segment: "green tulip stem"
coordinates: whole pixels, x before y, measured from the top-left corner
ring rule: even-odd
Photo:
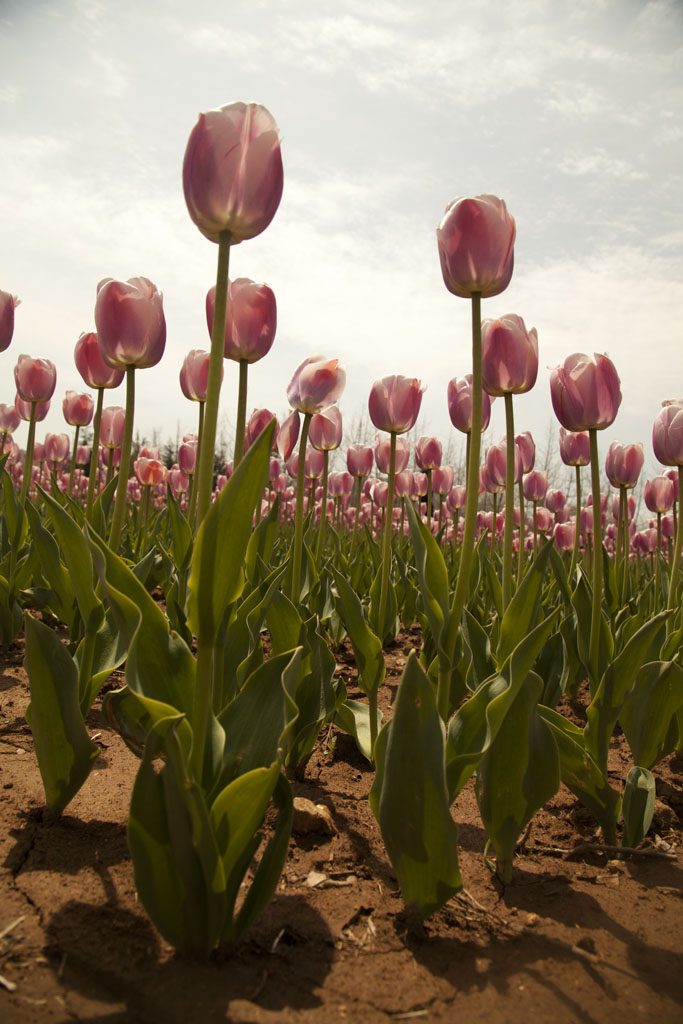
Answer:
[[[93,420],[93,433],[88,482],[86,505],[86,520],[90,525],[92,520],[92,509],[95,491],[95,486],[98,475],[98,462],[99,450],[100,428],[104,396],[104,388],[97,388],[97,400],[95,414]]]
[[[225,329],[231,235],[231,231],[222,231],[219,236],[216,286],[214,312],[205,409],[205,418],[201,449],[199,453],[197,492],[197,522],[199,527],[210,506],[213,483],[214,456],[225,344]]]
[[[591,476],[593,511],[593,585],[591,626],[589,650],[589,666],[591,691],[595,693],[600,681],[599,672],[599,659],[602,612],[603,572],[602,541],[602,519],[600,485],[600,469],[596,428],[589,428]]]
[[[79,438],[80,426],[76,425],[71,457],[70,466],[68,488],[67,492],[69,498],[72,496],[73,484],[75,468],[76,452]]]
[[[492,491],[492,523],[489,549],[492,555],[493,554],[495,542],[496,542],[497,528],[497,491]]]
[[[581,467],[577,464],[575,467],[576,491],[576,502],[575,531],[574,542],[570,566],[569,575],[570,582],[573,577],[578,561],[580,545],[580,531],[581,493],[581,477],[580,473]]]
[[[432,469],[426,469],[427,483],[427,527],[431,531],[433,497],[432,484]]]
[[[35,415],[37,402],[32,402],[29,423],[29,428],[24,461],[22,487],[20,494],[20,502],[22,509],[25,505],[26,499],[30,487],[33,464],[33,456],[35,441],[35,426],[36,422]]]
[[[303,421],[299,446],[299,454],[297,472],[297,486],[296,493],[294,541],[292,555],[292,572],[291,599],[296,607],[300,598],[302,551],[303,541],[303,510],[305,486],[305,459],[310,423],[313,414],[305,413]]]
[[[317,540],[316,551],[316,565],[319,572],[321,563],[324,546],[324,536],[327,517],[328,472],[329,464],[329,450],[323,450],[324,460],[322,482],[322,491],[320,513],[320,517]]]
[[[521,584],[524,563],[526,530],[525,529],[525,502],[523,486],[523,481],[520,477],[518,484],[519,516],[519,538],[518,551],[517,574],[517,586]]]
[[[200,459],[203,433],[205,402],[203,401],[199,403],[199,409],[195,471],[191,476],[191,486],[188,507],[188,518],[190,525],[194,527],[196,513],[197,495],[197,488],[198,466]]]
[[[385,518],[383,540],[382,566],[378,623],[380,632],[380,640],[384,643],[385,622],[388,594],[391,572],[391,547],[393,528],[393,515],[396,451],[397,435],[394,431],[390,433],[390,454],[388,478],[387,504],[385,511]],[[371,716],[371,729],[373,723]]]
[[[196,679],[192,720],[192,745],[190,757],[190,762],[194,780],[201,785],[203,774],[204,751],[213,701],[213,678],[214,648],[213,644],[204,642],[199,637],[197,646]]]
[[[681,559],[683,551],[683,517],[680,513],[680,506],[674,546],[671,559],[669,589],[667,609],[672,612],[676,604],[676,594],[681,572]],[[678,465],[679,503],[683,494],[683,466]],[[671,633],[673,626],[673,615],[667,621],[667,634]]]
[[[244,446],[246,423],[248,368],[249,364],[244,358],[239,361],[239,376],[236,430],[234,452],[234,470],[236,470],[244,454]]]
[[[503,597],[503,612],[508,608],[512,595],[513,547],[514,518],[515,458],[514,418],[513,412],[512,394],[507,392],[504,396],[506,425],[506,472],[505,495],[505,510],[502,589]]]
[[[465,516],[457,581],[445,631],[444,642],[446,657],[440,664],[437,697],[437,705],[440,716],[446,722],[449,713],[451,672],[469,586],[470,574],[475,541],[479,483],[479,466],[481,450],[482,398],[481,308],[481,294],[476,292],[472,294],[472,426],[469,438]]]
[[[128,478],[129,476],[133,435],[135,392],[135,365],[127,365],[126,370],[126,404],[124,430],[118,478],[112,523],[109,539],[109,546],[114,553],[118,553],[120,539],[126,510]]]
[[[538,503],[535,499],[533,502],[533,547],[534,555],[536,555],[538,551],[538,533],[537,510]]]

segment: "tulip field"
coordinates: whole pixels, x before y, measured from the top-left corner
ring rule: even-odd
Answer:
[[[265,107],[236,103],[201,115],[186,144],[182,184],[190,219],[217,249],[217,276],[205,299],[209,349],[190,351],[179,366],[178,400],[195,402],[198,424],[166,461],[156,447],[134,444],[136,372],[153,373],[166,348],[162,291],[145,276],[97,284],[93,325],[75,344],[74,361],[88,391],[62,399],[67,434],[40,434],[61,370],[45,358],[17,355],[14,398],[1,405],[0,650],[3,667],[2,736],[6,736],[7,911],[0,920],[0,990],[13,1020],[452,1020],[460,1011],[493,1019],[605,1020],[612,1005],[673,1021],[680,1012],[680,846],[683,823],[683,518],[683,401],[665,392],[650,438],[600,447],[601,431],[617,421],[622,398],[618,367],[605,355],[570,354],[551,374],[549,405],[558,421],[563,490],[536,467],[534,438],[515,424],[514,397],[536,386],[540,340],[519,314],[487,319],[481,301],[504,292],[513,274],[516,225],[503,200],[489,194],[450,201],[438,226],[436,251],[447,290],[471,306],[473,327],[443,399],[465,448],[462,468],[443,464],[447,438],[413,437],[424,390],[420,379],[391,374],[368,384],[367,411],[377,437],[368,445],[344,435],[344,354],[312,355],[292,371],[281,423],[249,390],[249,368],[276,344],[277,297],[267,284],[230,276],[231,249],[266,230],[281,201],[283,173],[277,125]],[[224,366],[240,365],[234,448],[227,462],[215,453]],[[0,351],[16,345],[21,329],[16,297],[0,291]],[[506,436],[484,446],[493,400],[504,403]],[[125,383],[125,406],[106,405],[106,391]],[[650,444],[662,472],[641,480]],[[26,422],[23,451],[13,438]]]

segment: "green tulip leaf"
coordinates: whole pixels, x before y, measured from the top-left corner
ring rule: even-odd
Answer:
[[[386,668],[381,641],[368,625],[360,601],[348,582],[332,565],[330,568],[338,594],[338,608],[340,617],[344,623],[353,648],[358,672],[358,685],[366,695],[377,691],[385,678]]]
[[[648,832],[654,815],[656,792],[655,780],[650,771],[637,765],[630,769],[625,785],[622,810],[624,822],[623,846],[633,848],[638,846]]]
[[[334,720],[334,724],[354,738],[359,750],[368,761],[372,761],[370,718],[370,709],[367,703],[351,699],[345,699],[337,709]],[[380,730],[382,721],[382,712],[377,708],[377,734]]]
[[[39,492],[44,500],[53,523],[60,550],[65,562],[86,632],[97,630],[104,619],[104,606],[95,593],[93,563],[89,546],[83,531],[61,505],[39,487]]]
[[[650,770],[676,747],[677,731],[672,729],[672,720],[683,704],[683,668],[674,662],[650,662],[641,668],[619,714],[619,720],[630,747],[635,764]]]

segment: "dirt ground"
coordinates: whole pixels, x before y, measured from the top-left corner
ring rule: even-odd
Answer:
[[[230,955],[218,952],[207,963],[179,959],[155,931],[137,900],[126,842],[127,805],[138,763],[95,708],[86,723],[102,754],[86,784],[56,825],[42,822],[42,787],[25,718],[28,690],[20,642],[0,656],[0,1019],[6,1024],[79,1021],[142,1024],[320,1022],[370,1023],[391,1021],[600,1022],[617,1019],[662,1023],[683,1021],[683,759],[668,758],[656,771],[658,801],[654,825],[646,844],[652,854],[623,861],[592,853],[563,854],[597,835],[594,820],[564,788],[536,817],[516,862],[514,883],[503,891],[482,860],[485,839],[471,783],[454,804],[465,889],[422,927],[408,920],[367,797],[373,774],[350,738],[333,730],[321,739],[294,793],[330,810],[331,831],[311,831],[304,822],[297,826],[278,893],[239,949]],[[389,652],[389,671],[381,699],[388,711],[413,637],[403,632]],[[611,753],[615,777],[625,778],[629,764],[619,736]],[[354,661],[346,651],[338,665],[353,695]]]

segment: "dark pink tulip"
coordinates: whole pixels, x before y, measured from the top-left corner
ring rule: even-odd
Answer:
[[[183,164],[183,186],[185,199],[190,217],[205,237],[218,243],[220,232],[229,231],[231,245],[255,237],[269,225],[279,207],[283,186],[283,171],[277,123],[265,106],[254,103],[236,102],[202,114],[189,137]]]
[[[591,429],[603,429],[611,425],[616,417],[621,401],[620,380],[614,365],[606,355],[595,355],[594,359],[578,352],[567,357],[562,367],[552,368],[550,376],[551,397],[555,413],[562,426],[571,431],[581,431]]]
[[[460,378],[453,378],[449,383],[447,389],[447,397],[450,417],[454,427],[464,433],[470,433],[472,428],[472,375],[468,374]],[[491,398],[487,392],[482,391],[482,432],[487,429],[490,421],[491,409]]]
[[[423,471],[434,470],[441,466],[442,458],[442,445],[436,438],[423,436],[417,442],[415,448],[415,460],[419,469]]]
[[[342,438],[342,421],[341,414],[337,406],[331,406],[313,416],[310,422],[309,433],[309,440],[311,445],[318,450],[327,451],[335,450],[340,446]]]
[[[168,481],[175,496],[187,492],[189,488],[189,478],[187,474],[183,472],[180,467],[173,467],[169,470],[168,477]]]
[[[658,476],[646,481],[644,491],[644,500],[647,507],[651,512],[663,514],[667,512],[672,508],[674,501],[674,492],[673,481],[669,478],[665,476]]]
[[[673,481],[674,487],[674,501],[678,501],[679,497],[679,477],[677,469],[669,469],[665,470],[663,475],[667,477]]]
[[[407,432],[414,426],[420,411],[422,396],[425,389],[419,380],[398,375],[391,375],[376,381],[371,388],[368,405],[371,420],[378,429],[391,433],[400,434]]]
[[[108,365],[123,370],[130,366],[145,368],[156,365],[163,355],[166,339],[166,324],[163,309],[163,297],[152,282],[144,277],[134,277],[125,282],[105,278],[98,286],[95,310],[95,320],[102,357]]]
[[[181,389],[185,397],[190,401],[205,402],[207,393],[210,353],[204,350],[191,350],[184,358],[179,377]]]
[[[290,457],[293,452],[299,436],[300,426],[300,417],[299,412],[295,410],[286,418],[279,430],[277,441],[277,448],[281,458],[286,462]]]
[[[229,283],[226,313],[224,356],[237,361],[256,362],[265,356],[272,346],[277,326],[277,310],[275,296],[272,290],[267,284],[255,282],[247,278],[239,278]],[[209,335],[212,336],[216,287],[209,288],[206,299],[206,312]]]
[[[565,522],[554,525],[553,537],[556,547],[561,551],[565,551],[572,550],[575,538],[575,525],[571,522]]]
[[[197,453],[197,447],[196,443],[184,442],[180,446],[178,452],[178,463],[180,471],[187,475],[191,475],[195,472]]]
[[[447,504],[448,510],[452,512],[465,508],[466,502],[466,490],[464,486],[459,485],[452,488],[448,495]]]
[[[479,489],[480,493],[485,493],[496,494],[500,493],[504,490],[505,484],[501,484],[491,477],[486,460],[480,467],[479,480]]]
[[[675,402],[667,402],[656,417],[653,428],[652,442],[655,456],[662,464],[672,466],[683,466],[683,400]]]
[[[570,466],[587,466],[590,462],[590,443],[588,431],[572,432],[560,426],[559,437],[560,453],[563,463]]]
[[[485,464],[491,482],[497,487],[505,487],[507,472],[507,446],[504,440],[500,444],[491,446],[485,454]],[[523,471],[521,453],[515,444],[514,473],[515,484],[521,480]]]
[[[245,448],[250,447],[271,421],[275,420],[275,431],[273,441],[273,448],[277,443],[278,425],[276,417],[270,410],[264,408],[254,410],[247,424],[245,434]]]
[[[38,358],[34,359],[27,355],[20,354],[14,370],[15,384],[19,398],[26,402],[49,402],[54,392],[56,384],[56,368],[50,360]]]
[[[448,495],[453,486],[454,476],[454,470],[452,466],[441,466],[433,469],[432,482],[432,488],[434,492],[442,496]]]
[[[81,334],[76,344],[74,352],[74,359],[78,370],[87,386],[96,389],[104,388],[108,389],[119,387],[124,377],[126,371],[113,368],[104,362],[97,334],[93,332]]]
[[[91,422],[94,411],[94,403],[92,398],[88,393],[79,394],[73,390],[68,390],[63,401],[63,414],[66,421],[69,425],[76,426],[87,426]]]
[[[515,436],[515,443],[519,451],[522,462],[523,473],[527,474],[533,470],[535,462],[535,445],[530,431],[525,431]]]
[[[541,471],[532,470],[524,477],[523,484],[523,489],[525,500],[539,502],[544,501],[548,488],[548,481],[547,474]]]
[[[507,393],[520,394],[529,391],[536,382],[538,367],[538,341],[536,329],[527,330],[522,318],[514,314],[509,314],[499,319],[486,319],[482,321],[482,378],[485,391],[494,396],[501,396]]]
[[[14,313],[15,307],[21,302],[18,298],[10,293],[0,290],[0,352],[6,350],[9,346],[13,337],[14,325]]]
[[[50,462],[60,462],[67,458],[70,450],[70,440],[68,435],[64,433],[58,434],[49,433],[45,435],[44,444],[45,459]]]
[[[125,421],[125,409],[122,407],[107,407],[102,410],[100,426],[100,443],[103,447],[111,449],[120,449],[123,440]]]
[[[592,534],[594,526],[594,515],[592,506],[586,506],[580,510],[580,529],[582,533]]]
[[[0,403],[0,433],[5,434],[11,434],[20,426],[21,419],[15,407]]]
[[[635,487],[644,462],[643,443],[624,445],[617,441],[613,441],[610,445],[607,453],[605,467],[606,474],[612,486],[631,488]]]
[[[547,508],[539,507],[536,512],[536,524],[538,529],[542,532],[547,533],[553,529],[554,522],[554,518],[551,512]]]
[[[662,532],[662,536],[667,538],[673,538],[675,534],[674,521],[672,516],[664,516],[661,522]]]
[[[383,439],[377,438],[374,451],[375,462],[379,471],[388,475],[390,466],[390,450],[391,444],[390,439]],[[396,443],[395,462],[395,472],[400,473],[406,469],[410,458],[410,444],[407,440],[397,439]]]
[[[362,477],[369,476],[373,469],[374,459],[372,447],[368,445],[354,444],[347,449],[346,458],[348,471],[355,477]]]
[[[475,292],[485,298],[500,294],[508,285],[512,276],[514,261],[515,221],[509,213],[503,200],[491,195],[482,195],[472,198],[458,198],[449,203],[437,230],[437,241],[444,282],[449,291],[458,296],[468,298]]]
[[[559,489],[551,489],[546,492],[545,501],[546,508],[552,513],[558,513],[566,504],[567,499],[565,494]]]
[[[346,372],[337,359],[327,360],[322,356],[314,355],[303,361],[296,370],[287,388],[287,395],[290,406],[301,413],[312,415],[337,402],[343,393],[346,381]]]

